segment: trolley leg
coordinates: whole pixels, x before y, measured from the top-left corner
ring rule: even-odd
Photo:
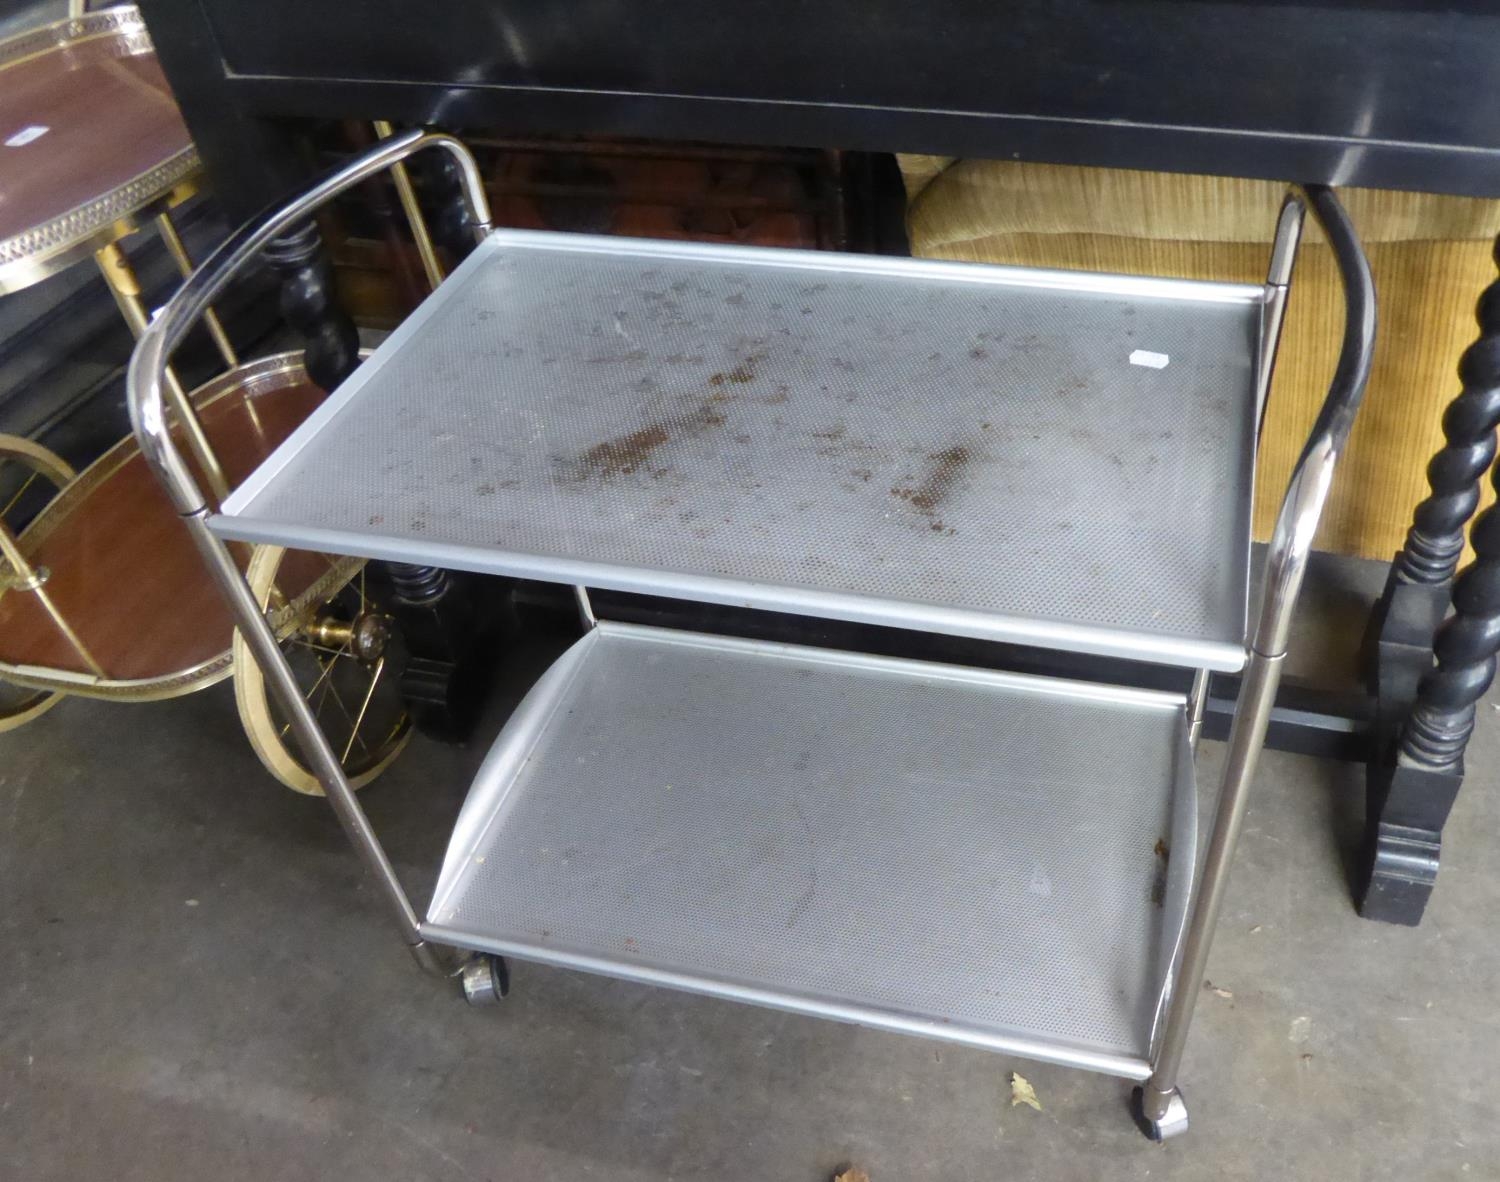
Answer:
[[[164,211],[155,218],[160,237],[183,277],[191,277],[194,265],[169,213]],[[202,320],[226,365],[231,369],[239,364],[236,352],[216,312],[211,308],[205,308]]]
[[[444,271],[440,263],[408,170],[404,164],[392,165],[391,173],[400,203],[406,216],[429,285],[434,291],[444,278]],[[378,120],[373,123],[375,134],[382,139],[389,139],[395,132],[389,121]]]
[[[18,540],[4,521],[0,521],[0,558],[9,569],[9,574],[0,579],[0,590],[9,589],[16,593],[29,593],[35,596],[58,630],[76,654],[95,676],[102,679],[107,676],[104,670],[59,610],[44,587],[51,574],[46,568],[33,566],[22,551]]]
[[[1264,740],[1285,655],[1270,657],[1252,651],[1228,743],[1224,776],[1198,889],[1151,1078],[1137,1093],[1138,1119],[1149,1136],[1158,1141],[1187,1131],[1187,1113],[1177,1082],[1181,1059],[1222,903],[1230,866],[1249,800],[1249,792]]]
[[[111,243],[95,253],[96,262],[111,291],[121,315],[136,338],[142,335],[150,321],[143,299],[140,283],[125,253],[118,243]],[[189,448],[217,498],[221,500],[229,495],[227,483],[198,417],[172,370],[166,370],[166,392],[186,434]]]
[[[578,585],[573,588],[575,602],[578,610],[580,622],[585,631],[592,630],[597,624],[597,618],[593,609],[591,598],[586,587]]]
[[[307,764],[317,777],[345,833],[374,878],[379,894],[404,941],[422,968],[447,977],[453,974],[439,950],[422,940],[417,915],[356,796],[331,745],[321,731],[272,630],[226,545],[207,526],[208,508],[203,508],[182,518],[210,572],[230,604],[235,620],[265,676],[268,686],[287,717]]]
[[[408,948],[423,967],[448,974],[444,950],[423,941],[419,920],[325,735],[321,731],[266,618],[227,547],[207,526],[212,509],[198,479],[207,473],[221,489],[223,483],[191,406],[169,374],[169,358],[184,334],[234,276],[260,254],[287,277],[293,288],[283,299],[283,309],[296,328],[311,330],[305,365],[310,378],[329,390],[357,364],[357,339],[352,322],[334,315],[327,293],[327,273],[310,213],[346,189],[423,148],[439,147],[456,157],[476,242],[490,231],[489,205],[476,164],[457,139],[441,134],[413,131],[400,135],[333,173],[297,200],[235,233],[173,296],[159,317],[149,318],[124,252],[106,247],[95,256],[128,323],[139,337],[128,372],[127,395],[132,424],[143,455],[155,471],[223,595],[273,695],[283,709],[308,767],[315,774],[352,845],[373,875],[379,895]],[[196,473],[174,443],[167,403],[175,403],[202,471]]]
[[[1189,742],[1192,749],[1196,752],[1201,734],[1211,682],[1210,672],[1205,669],[1196,670],[1188,698],[1188,708]]]

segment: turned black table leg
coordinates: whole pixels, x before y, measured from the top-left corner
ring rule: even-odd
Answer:
[[[417,727],[426,735],[447,742],[462,742],[472,732],[493,680],[499,661],[499,629],[507,585],[495,579],[421,565],[389,563],[385,566],[393,589],[391,603],[409,654],[400,682],[403,697]]]
[[[1458,368],[1463,389],[1444,412],[1445,445],[1428,465],[1429,494],[1416,509],[1404,548],[1394,559],[1385,589],[1372,618],[1369,675],[1384,723],[1397,726],[1414,699],[1420,680],[1430,667],[1432,641],[1449,607],[1451,584],[1464,546],[1464,531],[1478,504],[1480,482],[1496,455],[1496,429],[1500,422],[1500,282],[1499,278],[1484,291],[1476,310],[1481,335],[1465,352]],[[1500,260],[1500,244],[1497,240],[1497,264]]]
[[[1411,925],[1419,923],[1437,875],[1442,829],[1463,780],[1465,748],[1474,728],[1478,704],[1494,679],[1500,642],[1500,507],[1492,506],[1478,518],[1470,535],[1477,557],[1455,580],[1452,591],[1453,615],[1439,628],[1434,646],[1436,665],[1421,679],[1414,704],[1397,738],[1370,767],[1367,843],[1360,911],[1367,917]],[[1492,480],[1500,489],[1500,467],[1492,468]]]
[[[496,597],[477,596],[477,580],[426,566],[389,564],[390,606],[400,625],[408,657],[401,681],[403,695],[419,728],[437,738],[453,741],[466,737],[482,703],[494,657],[487,642],[490,631],[488,613],[480,608]],[[309,222],[270,243],[264,255],[281,277],[281,309],[283,317],[306,341],[304,364],[310,378],[324,390],[331,390],[352,373],[359,363],[358,329],[335,300],[331,268],[315,225]]]
[[[335,301],[331,266],[314,223],[307,222],[269,243],[263,257],[281,277],[280,308],[283,317],[305,340],[304,366],[309,376],[319,387],[330,391],[352,373],[359,363],[359,342],[355,324]]]
[[[463,741],[473,729],[498,663],[498,626],[505,601],[496,580],[419,565],[390,563],[387,567],[395,592],[393,603],[411,654],[401,681],[402,691],[418,727],[426,734],[447,741]],[[420,156],[422,191],[421,209],[427,211],[425,228],[455,266],[474,246],[471,222],[456,166],[446,152]]]
[[[436,244],[444,250],[455,265],[466,257],[475,246],[471,215],[463,195],[462,182],[457,165],[448,153],[429,153],[420,162],[425,199],[422,206],[432,211],[429,220],[429,230]]]
[[[1500,282],[1498,278],[1481,294],[1476,313],[1481,335],[1465,352],[1458,367],[1463,389],[1443,414],[1445,444],[1428,466],[1429,496],[1417,507],[1404,549],[1396,557],[1371,622],[1371,688],[1377,698],[1377,753],[1369,768],[1364,875],[1357,891],[1361,915],[1409,925],[1419,922],[1437,872],[1442,828],[1462,780],[1462,751],[1473,725],[1474,705],[1492,677],[1499,607],[1494,590],[1500,583],[1500,522],[1490,510],[1475,525],[1473,538],[1479,557],[1455,582],[1453,577],[1463,550],[1465,528],[1477,507],[1482,476],[1493,467],[1500,414]],[[1446,624],[1442,623],[1451,603],[1457,614]]]

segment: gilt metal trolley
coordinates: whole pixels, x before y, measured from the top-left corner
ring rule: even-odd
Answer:
[[[254,661],[238,660],[232,619],[132,438],[123,439],[80,473],[36,441],[0,434],[0,733],[27,724],[69,694],[119,702],[155,701],[197,691],[232,676],[240,720],[258,757],[273,776],[297,791],[319,793],[318,780],[303,766]],[[201,166],[137,9],[128,5],[90,13],[76,2],[69,17],[0,41],[0,154],[8,165],[0,185],[0,296],[15,292],[93,257],[133,335],[140,335],[150,318],[142,286],[121,243],[153,227],[185,278],[193,267],[171,212],[197,192]],[[373,608],[361,559],[261,547],[239,552],[256,597],[275,610],[275,626],[309,698],[336,742],[351,783],[367,783],[394,760],[409,736],[409,716],[384,656],[393,631],[386,613]],[[192,392],[167,371],[165,393],[184,446],[215,497],[252,472],[324,397],[293,353],[242,361],[211,308],[202,317],[227,370]],[[411,223],[419,248],[428,242],[421,223]],[[395,180],[404,202],[406,178],[398,171]]]
[[[1362,248],[1332,190],[1294,188],[1276,220],[1267,283],[1254,286],[491,229],[478,170],[456,138],[413,130],[388,141],[233,236],[195,273],[143,336],[130,364],[129,397],[135,429],[404,939],[424,968],[459,977],[472,1002],[495,998],[511,956],[990,1048],[1133,1079],[1138,1120],[1158,1140],[1187,1128],[1177,1074],[1319,515],[1366,383],[1375,329],[1374,291]],[[506,722],[468,793],[425,915],[410,902],[228,547],[232,539],[572,584],[587,628]],[[190,326],[269,241],[351,186],[428,146],[449,153],[461,174],[477,247],[431,298],[215,510],[164,421],[163,369]],[[1197,671],[1191,692],[1172,694],[624,623],[595,616],[590,586],[1141,660]],[[1343,348],[1329,393],[1287,490],[1265,559],[1259,605],[1250,604],[1250,506],[1257,436],[1306,209],[1336,254],[1347,302]],[[1200,853],[1194,764],[1208,671],[1245,669],[1217,804]]]

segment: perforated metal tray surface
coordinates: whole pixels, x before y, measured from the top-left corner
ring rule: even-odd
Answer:
[[[581,639],[540,681],[498,738],[461,811],[423,932],[429,939],[876,1026],[944,1038],[1135,1078],[1147,1075],[1150,1046],[1188,902],[1196,841],[1192,767],[1180,697],[608,623]]]
[[[224,508],[213,527],[231,537],[1221,669],[1243,664],[1260,288],[895,259],[510,231],[493,234]]]

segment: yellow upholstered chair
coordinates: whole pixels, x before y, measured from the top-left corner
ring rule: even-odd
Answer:
[[[1282,186],[1273,182],[925,156],[903,156],[912,253],[919,256],[1197,278],[1262,282]],[[1381,333],[1367,398],[1325,514],[1317,545],[1336,552],[1387,559],[1402,545],[1413,507],[1426,494],[1425,464],[1442,442],[1441,410],[1459,389],[1455,368],[1460,354],[1475,336],[1474,302],[1496,274],[1490,251],[1500,224],[1500,202],[1369,190],[1346,190],[1342,194],[1370,255],[1380,299]],[[1311,225],[1296,275],[1262,444],[1255,520],[1257,537],[1265,539],[1299,448],[1326,390],[1341,337],[1342,299],[1332,258]]]

